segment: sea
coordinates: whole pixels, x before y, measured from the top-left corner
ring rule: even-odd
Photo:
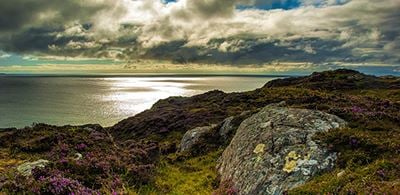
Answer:
[[[116,75],[110,76],[76,76],[22,75],[0,75],[0,128],[16,127],[20,128],[37,123],[45,123],[55,125],[67,125],[99,124],[106,127],[112,125],[125,118],[130,117],[151,107],[156,101],[172,96],[191,96],[216,89],[229,93],[247,91],[262,87],[266,82],[283,76],[271,76],[215,75],[203,75],[199,76],[187,75],[172,75],[120,76]]]

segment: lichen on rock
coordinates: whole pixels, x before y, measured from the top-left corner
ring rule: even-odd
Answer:
[[[265,144],[258,144],[255,148],[253,152],[256,154],[261,154],[265,152],[264,149],[265,151]]]
[[[288,173],[291,173],[296,167],[297,163],[297,159],[301,156],[297,154],[296,151],[290,151],[286,157],[285,158],[285,164],[283,168],[283,172],[284,171]]]
[[[322,172],[333,168],[336,157],[335,153],[320,145],[313,140],[313,135],[318,132],[328,131],[330,129],[344,127],[347,123],[339,117],[318,111],[283,107],[279,105],[271,105],[264,108],[259,112],[242,122],[230,144],[224,151],[217,168],[221,176],[222,182],[227,181],[231,181],[240,194],[281,194],[288,190],[305,183],[307,181],[314,176]]]
[[[286,162],[282,170],[288,173],[290,173],[296,168],[297,162],[296,160],[286,160]]]

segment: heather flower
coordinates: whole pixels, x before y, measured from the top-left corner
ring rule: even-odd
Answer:
[[[378,169],[380,170],[377,170],[376,174],[382,178],[385,178],[386,176],[385,171],[382,169]]]
[[[112,182],[111,185],[111,186],[112,189],[116,189],[122,185],[122,181],[121,180],[117,175]]]
[[[69,149],[68,145],[64,143],[63,143],[59,144],[59,146],[60,152],[64,153],[68,153]]]
[[[68,160],[63,157],[59,160],[59,163],[63,164],[68,162]]]
[[[87,147],[87,145],[83,143],[79,144],[76,146],[76,148],[77,150],[82,151],[86,149]]]
[[[74,193],[86,195],[87,194],[97,194],[97,192],[86,187],[81,184],[76,180],[70,179],[71,178],[66,178],[59,174],[58,175],[54,175],[46,180],[48,181],[47,188],[46,188],[50,193],[55,194],[76,194]]]
[[[350,138],[349,142],[350,146],[355,147],[357,147],[359,143],[357,139],[355,138]]]
[[[231,186],[228,190],[227,188],[226,194],[230,195],[234,195],[238,193],[236,189],[232,187]]]
[[[360,113],[364,112],[364,109],[361,108],[357,106],[353,106],[351,109],[352,112],[355,113]]]
[[[220,185],[219,187],[220,188],[215,191],[214,191],[213,195],[223,195],[221,194],[228,195],[234,195],[238,194],[238,190],[236,189],[231,181],[223,181]]]

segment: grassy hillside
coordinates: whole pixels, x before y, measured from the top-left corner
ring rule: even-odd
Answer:
[[[89,127],[94,130],[87,132],[88,127],[57,127],[45,125],[37,125],[32,128],[4,130],[0,132],[0,187],[5,192],[42,191],[53,186],[49,179],[62,177],[68,179],[73,186],[107,193],[118,192],[146,194],[202,194],[214,191],[223,194],[235,192],[224,185],[220,187],[215,167],[221,151],[226,147],[226,143],[215,141],[209,147],[204,143],[205,149],[195,155],[176,154],[177,148],[184,133],[195,127],[213,124],[220,124],[226,117],[238,115],[245,111],[255,112],[266,105],[283,101],[290,107],[313,109],[324,111],[338,116],[349,122],[349,127],[320,134],[316,137],[331,150],[338,152],[339,156],[336,169],[317,177],[306,184],[289,192],[293,194],[314,193],[318,192],[343,193],[396,192],[400,191],[400,79],[395,77],[375,77],[348,70],[338,70],[312,74],[311,76],[270,81],[262,88],[247,92],[226,94],[220,91],[213,91],[188,98],[180,97],[172,97],[159,101],[150,109],[120,122],[112,127],[104,129],[98,126]],[[43,170],[39,169],[37,177],[43,176],[43,181],[21,177],[16,172],[15,167],[23,162],[36,160],[41,158],[51,160],[50,166],[45,168],[47,175],[43,175]],[[75,160],[75,152],[83,155],[82,162]],[[92,133],[101,135],[100,139],[93,141]],[[78,149],[80,144],[85,144],[85,150]],[[65,147],[69,148],[66,153]]]

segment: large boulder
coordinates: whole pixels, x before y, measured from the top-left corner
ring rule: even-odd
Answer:
[[[242,122],[230,144],[223,153],[218,168],[222,182],[230,182],[239,194],[281,194],[288,190],[303,184],[318,173],[331,169],[334,165],[336,158],[336,154],[328,150],[313,139],[314,133],[327,131],[334,128],[344,127],[347,123],[339,117],[318,111],[311,110],[280,107],[276,105],[272,105],[264,108],[260,111]]]
[[[210,134],[212,135],[213,133],[212,132],[216,125],[210,125],[212,126],[208,126],[198,127],[193,129],[186,132],[183,137],[180,144],[179,151],[179,152],[186,153],[192,153],[194,149],[194,148],[202,144],[200,143],[207,142],[204,140],[208,138],[206,137],[211,137]]]

